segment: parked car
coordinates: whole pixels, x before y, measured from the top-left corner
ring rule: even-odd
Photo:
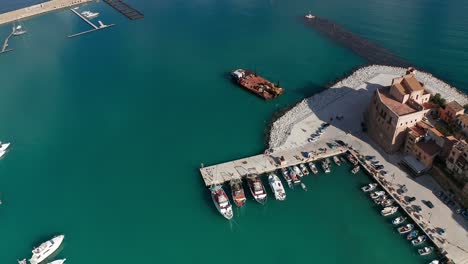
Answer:
[[[447,204],[447,205],[451,207],[455,205],[455,202],[451,200],[449,200]]]
[[[462,215],[465,219],[466,220],[468,220],[468,210],[465,210],[461,213]]]
[[[367,160],[371,160],[375,159],[375,156],[372,156],[369,155],[365,156],[366,161]]]
[[[378,170],[380,170],[384,169],[384,166],[383,165],[377,165],[374,167]]]
[[[379,173],[384,176],[385,175],[388,173],[387,171],[383,170],[382,169]]]
[[[426,200],[422,200],[423,203],[427,206],[432,209],[433,207],[434,209],[434,206],[431,201]]]
[[[416,197],[405,197],[406,201],[408,202],[412,202],[416,200]]]

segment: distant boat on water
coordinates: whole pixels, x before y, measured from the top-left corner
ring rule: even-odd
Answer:
[[[13,26],[13,33],[11,33],[15,36],[19,36],[24,34],[28,32],[27,31],[23,29],[22,25],[17,25],[19,26]]]
[[[90,11],[84,11],[80,14],[82,15],[86,18],[88,19],[92,19],[97,17],[99,16],[99,12],[94,13]]]

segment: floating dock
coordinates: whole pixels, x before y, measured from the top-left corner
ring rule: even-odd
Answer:
[[[12,31],[5,40],[1,50],[0,52],[1,54],[6,53],[12,51],[14,50],[12,49],[8,49],[9,43],[8,45],[10,38],[14,35],[12,34],[16,31],[15,30],[13,27]]]
[[[144,18],[143,14],[137,10],[133,8],[124,2],[120,0],[104,0],[105,4],[106,3],[125,16],[129,19],[131,20],[135,20]]]
[[[51,0],[46,2],[19,9],[12,11],[6,13],[0,14],[0,25],[11,23],[20,20],[24,20],[34,16],[40,15],[49,12],[67,8],[80,5],[94,1],[95,0]]]
[[[71,38],[75,37],[89,33],[100,30],[108,28],[114,26],[114,24],[107,25],[103,24],[100,20],[99,22],[98,20],[99,26],[96,25],[89,20],[85,17],[79,13],[74,10],[75,9],[70,9],[70,10],[83,20],[90,25],[93,29],[70,35],[67,37]]]
[[[258,174],[258,175],[275,171],[284,168],[307,162],[311,162],[342,154],[346,152],[346,148],[340,146],[333,149],[328,149],[324,152],[313,154],[306,159],[302,153],[306,152],[310,153],[310,150],[317,149],[311,144],[309,148],[280,151],[270,154],[263,154],[237,160],[202,168],[200,170],[202,177],[206,186],[210,186],[214,184],[221,184],[240,177],[242,178],[252,174]],[[281,163],[279,159],[284,156],[285,162]]]

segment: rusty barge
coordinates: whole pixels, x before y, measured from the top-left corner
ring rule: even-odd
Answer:
[[[239,85],[249,91],[266,100],[274,99],[284,93],[284,89],[278,85],[271,82],[258,75],[252,71],[248,70],[240,69],[231,72],[232,79]]]

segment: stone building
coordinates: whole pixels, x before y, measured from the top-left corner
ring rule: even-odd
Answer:
[[[455,101],[450,101],[452,102],[447,103],[444,108],[440,108],[439,111],[439,117],[448,124],[454,124],[457,119],[458,116],[463,115],[464,111],[464,109],[459,103]]]
[[[462,114],[457,117],[456,124],[461,130],[464,134],[466,136],[468,136],[468,114]]]
[[[407,75],[393,79],[390,87],[386,87],[376,90],[369,107],[367,115],[367,122],[368,132],[371,138],[381,146],[386,152],[391,153],[398,151],[402,146],[406,138],[407,127],[413,127],[418,122],[422,120],[426,114],[431,109],[426,109],[423,105],[429,101],[431,95],[424,89],[424,85],[417,80],[413,74]]]
[[[462,140],[453,145],[452,149],[446,161],[446,165],[448,170],[465,180],[468,180],[468,146],[467,142]]]

